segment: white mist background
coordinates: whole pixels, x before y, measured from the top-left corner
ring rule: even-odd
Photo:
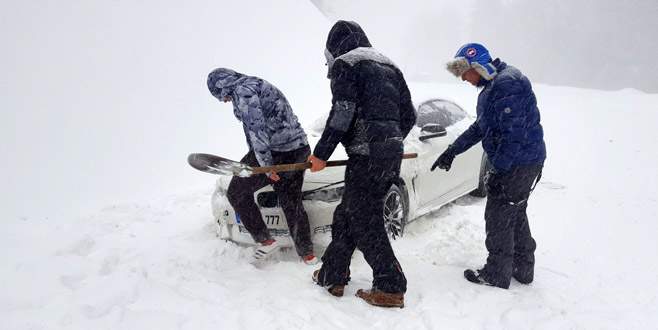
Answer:
[[[658,44],[652,41],[658,22],[658,2],[645,0],[622,2],[594,0],[529,2],[515,0],[415,1],[286,0],[282,2],[250,0],[237,3],[230,1],[61,1],[38,0],[0,3],[0,175],[1,209],[7,217],[54,217],[58,215],[71,215],[103,206],[208,184],[208,177],[187,167],[186,156],[192,152],[210,152],[237,159],[247,150],[240,124],[232,117],[230,104],[220,104],[206,91],[206,74],[220,65],[265,78],[282,89],[302,122],[308,122],[330,108],[330,95],[322,51],[332,19],[354,19],[364,27],[374,46],[397,62],[409,80],[458,82],[444,70],[444,64],[465,41],[482,41],[498,56],[523,70],[534,82],[608,89],[628,87],[658,92],[658,67],[651,55],[657,53]]]
[[[241,126],[234,118],[230,104],[221,104],[208,93],[206,75],[214,68],[223,66],[267,79],[282,89],[302,119],[314,118],[321,103],[327,108],[330,102],[323,57],[324,40],[330,24],[308,1],[267,2],[195,1],[188,2],[168,1],[26,1],[2,3],[0,11],[0,71],[0,148],[1,206],[4,215],[52,218],[56,215],[69,215],[111,204],[143,198],[177,189],[208,183],[209,177],[190,168],[186,162],[187,153],[196,152],[214,153],[238,159],[247,149]],[[287,8],[295,6],[307,14],[291,20]],[[314,97],[308,97],[307,90],[312,90]],[[326,99],[318,100],[317,95],[326,95]]]
[[[406,69],[405,74],[415,80],[451,81],[451,77],[444,71],[445,62],[454,55],[459,47],[468,42],[479,42],[488,47],[493,55],[518,67],[536,83],[611,90],[631,88],[658,94],[658,62],[654,59],[658,51],[658,43],[653,41],[658,30],[658,2],[654,0],[557,0],[537,1],[515,0],[463,0],[459,1],[433,0],[402,1],[386,0],[311,0],[327,17],[354,20],[360,23],[368,35],[377,39],[373,46],[383,48]]]

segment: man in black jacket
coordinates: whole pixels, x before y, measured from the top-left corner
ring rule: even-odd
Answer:
[[[350,260],[356,247],[360,250],[373,270],[373,284],[371,290],[358,290],[357,295],[373,305],[389,307],[403,307],[406,279],[393,251],[384,228],[383,217],[383,199],[391,186],[399,177],[403,148],[403,141],[415,123],[416,116],[408,88],[402,74],[392,61],[372,48],[365,33],[356,22],[338,21],[329,32],[325,53],[333,98],[333,105],[322,136],[309,159],[313,172],[322,170],[338,143],[343,143],[349,158],[345,174],[345,188],[342,201],[335,211],[332,227],[332,240],[322,258],[323,266],[313,274],[313,279],[320,285],[328,288],[333,295],[342,296],[344,287],[348,283]]]

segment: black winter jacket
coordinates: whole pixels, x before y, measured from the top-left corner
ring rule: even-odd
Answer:
[[[403,152],[403,141],[415,123],[416,115],[407,85],[401,72],[392,61],[372,48],[363,30],[355,22],[338,21],[330,31],[325,52],[329,67],[329,76],[331,80],[332,100],[333,105],[322,136],[314,150],[314,155],[326,161],[331,155],[339,142],[345,146],[349,156],[361,155],[379,158],[391,158],[400,157]]]

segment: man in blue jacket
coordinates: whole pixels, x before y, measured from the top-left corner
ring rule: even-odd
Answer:
[[[477,119],[437,160],[432,167],[449,170],[455,157],[481,141],[491,166],[487,179],[488,198],[485,211],[486,231],[486,246],[489,253],[486,265],[480,270],[467,269],[464,273],[465,278],[474,283],[508,288],[512,277],[521,283],[528,284],[533,282],[536,244],[531,234],[526,213],[528,198],[540,176],[546,156],[546,152],[539,112],[530,81],[517,69],[497,59],[493,60],[484,46],[471,42],[461,47],[453,60],[447,64],[448,71],[477,87],[482,87],[477,104]]]
[[[242,158],[241,162],[251,166],[268,166],[276,164],[305,162],[310,153],[306,135],[282,92],[270,83],[260,78],[246,75],[224,68],[218,68],[209,74],[207,84],[212,95],[222,102],[232,102],[234,115],[242,124],[250,151]],[[314,256],[308,218],[302,204],[302,188],[304,177],[303,170],[278,174],[275,172],[247,177],[233,177],[229,185],[227,194],[228,200],[239,216],[242,223],[255,241],[260,244],[254,255],[256,259],[266,258],[279,248],[278,242],[271,237],[260,211],[254,200],[254,192],[271,183],[285,214],[287,224],[297,252],[306,264],[316,264],[319,260]]]

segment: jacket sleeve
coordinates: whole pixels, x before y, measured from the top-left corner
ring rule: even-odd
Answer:
[[[263,114],[259,97],[255,92],[247,88],[241,88],[238,92],[238,105],[239,110],[242,114],[242,120],[245,127],[245,132],[258,162],[262,166],[269,166],[273,164],[271,152],[270,139],[270,134],[267,127],[266,120]]]
[[[454,154],[458,155],[464,152],[474,145],[481,141],[483,137],[483,135],[480,129],[478,121],[477,120],[453,142],[452,147]]]
[[[500,142],[495,153],[495,157],[490,161],[496,170],[504,172],[509,170],[514,162],[520,150],[525,139],[526,129],[526,114],[523,106],[526,95],[521,94],[513,94],[496,101],[493,105],[493,111],[495,112],[500,134]]]
[[[400,127],[403,138],[406,138],[410,131],[416,123],[416,112],[413,104],[411,98],[410,92],[407,85],[405,80],[402,77],[401,92],[400,117]]]
[[[358,87],[358,77],[355,69],[345,62],[338,60],[332,69],[332,79],[331,86],[333,98],[332,99],[332,107],[323,132],[321,137],[314,149],[313,155],[323,160],[328,160],[335,149],[342,139],[346,132],[351,128],[356,112],[356,105],[358,101],[359,94]]]

